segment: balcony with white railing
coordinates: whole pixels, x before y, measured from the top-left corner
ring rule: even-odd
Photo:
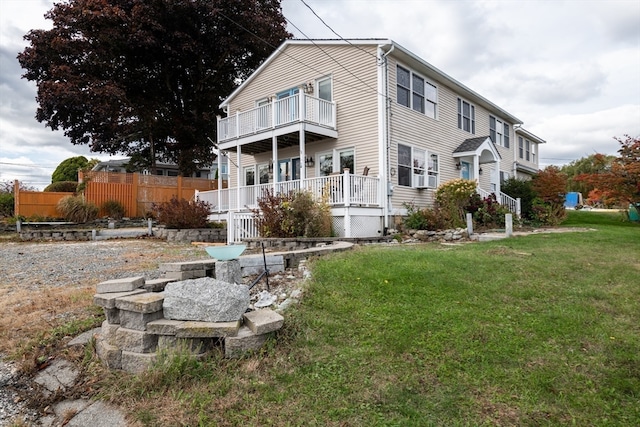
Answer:
[[[223,143],[247,137],[259,135],[264,133],[266,138],[268,132],[295,124],[304,123],[313,126],[315,131],[325,136],[335,137],[336,125],[336,106],[335,102],[324,100],[301,92],[285,98],[272,100],[269,104],[259,106],[247,111],[239,111],[228,117],[218,119],[217,136],[218,143]]]
[[[232,188],[208,191],[200,191],[196,193],[197,200],[205,201],[210,204],[212,213],[234,212],[258,208],[258,199],[270,192],[277,194],[287,194],[293,191],[305,190],[309,192],[318,200],[323,200],[333,207],[361,206],[372,207],[382,207],[382,197],[380,189],[380,178],[374,177],[344,173],[339,175],[333,175],[307,179]]]

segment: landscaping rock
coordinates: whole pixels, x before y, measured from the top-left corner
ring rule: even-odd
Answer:
[[[243,285],[238,285],[221,281],[216,279],[206,277],[197,279],[168,283],[164,292],[164,318],[175,320],[188,320],[210,322],[226,322],[239,320],[248,307],[250,300],[249,286]]]

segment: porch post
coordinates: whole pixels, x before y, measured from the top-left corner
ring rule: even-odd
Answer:
[[[217,160],[217,172],[218,176],[217,189],[217,201],[218,199],[217,206],[217,211],[219,212],[221,211],[222,199],[221,193],[222,189],[222,185],[223,179],[222,181],[221,163],[220,158],[221,160],[221,151],[218,147],[217,153],[218,151]]]
[[[234,242],[234,216],[233,211],[229,210],[227,216],[227,243],[229,244],[233,244]]]
[[[350,174],[348,169],[344,169],[343,175],[342,176],[343,180],[342,185],[343,183],[343,196],[344,206],[347,207],[350,205],[350,198],[351,193],[350,191],[351,187],[350,182]]]
[[[300,151],[299,153],[300,157],[300,167],[301,171],[300,176],[301,183],[303,183],[306,178],[306,148],[305,133],[304,124],[301,124],[299,129]]]
[[[241,204],[242,176],[241,153],[241,146],[238,144],[236,153],[237,175],[237,181],[236,204],[236,209],[240,211]],[[231,212],[231,205],[230,210]]]
[[[521,198],[516,198],[516,214],[519,219],[521,216]]]
[[[273,157],[272,161],[273,181],[273,193],[276,194],[278,185],[278,167],[279,169],[278,161],[278,157],[277,136],[273,134],[272,139],[272,153]]]

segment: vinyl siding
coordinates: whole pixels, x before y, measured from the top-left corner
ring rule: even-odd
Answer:
[[[278,92],[300,86],[326,76],[331,76],[333,101],[337,104],[337,120],[338,140],[329,139],[306,144],[306,155],[317,159],[317,153],[335,149],[355,148],[355,173],[361,173],[365,165],[370,168],[370,175],[378,175],[377,148],[377,84],[376,49],[372,46],[360,46],[374,56],[350,46],[338,45],[289,45],[271,63],[231,100],[228,111],[233,114],[236,110],[244,111],[254,108],[258,100],[273,96]],[[249,165],[258,162],[267,162],[272,156],[270,152],[255,156],[242,155],[242,165]],[[278,150],[278,158],[282,159],[299,156],[299,147]],[[308,177],[317,176],[318,162],[315,167],[306,169]]]

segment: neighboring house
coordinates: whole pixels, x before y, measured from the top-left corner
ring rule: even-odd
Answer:
[[[435,190],[440,184],[456,178],[476,180],[481,195],[495,194],[516,213],[518,203],[500,192],[501,181],[509,177],[535,173],[538,168],[538,145],[545,142],[522,128],[522,121],[394,42],[386,39],[362,40],[287,40],[244,82],[221,105],[228,117],[218,119],[217,143],[220,150],[227,153],[233,164],[229,172],[230,186],[222,191],[200,192],[198,197],[211,203],[222,219],[230,212],[239,212],[254,208],[263,190],[284,191],[305,189],[326,197],[332,208],[334,233],[344,237],[381,235],[405,214],[407,201],[423,208],[433,203]]]
[[[101,171],[125,173],[132,170],[128,170],[129,157],[124,159],[119,159],[106,161],[98,163],[92,168],[92,171]],[[179,169],[176,164],[158,162],[156,165],[155,175],[162,176],[171,176],[176,177],[180,175]],[[192,177],[196,178],[215,179],[218,163],[211,167],[201,168],[192,174]],[[222,175],[223,179],[227,180],[228,168],[225,158],[221,165]],[[137,171],[143,174],[151,174],[150,170],[146,169]]]

